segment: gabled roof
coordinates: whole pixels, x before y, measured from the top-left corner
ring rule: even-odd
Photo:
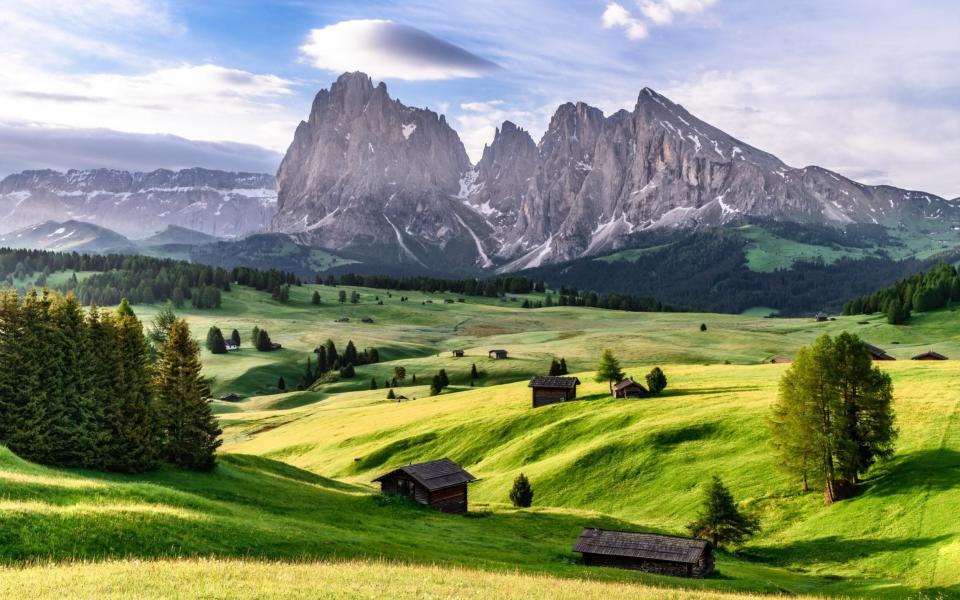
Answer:
[[[476,478],[448,458],[404,466],[387,473],[373,480],[377,482],[397,473],[401,472],[411,477],[430,491],[434,491],[476,481]]]
[[[574,547],[575,552],[627,557],[686,564],[696,564],[711,546],[710,542],[700,539],[685,538],[651,534],[635,533],[586,528],[582,532]]]
[[[572,389],[581,384],[578,378],[574,377],[552,376],[533,376],[527,387],[565,388]]]
[[[508,351],[504,349],[492,349],[487,352],[489,353],[494,353],[492,352],[501,353],[505,353]]]
[[[643,385],[631,378],[627,378],[618,382],[613,386],[614,390],[619,391],[629,387],[638,387],[642,389],[647,390]]]
[[[888,354],[884,349],[874,346],[870,344],[866,344],[869,352],[875,360],[897,360]]]
[[[912,360],[921,360],[927,358],[937,360],[948,360],[947,357],[937,352],[931,350],[927,352],[912,357]]]

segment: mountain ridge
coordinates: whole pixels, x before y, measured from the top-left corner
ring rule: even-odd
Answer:
[[[931,194],[884,186],[868,186],[818,166],[795,168],[701,120],[650,88],[642,88],[632,111],[623,109],[609,115],[583,102],[560,104],[539,142],[510,120],[503,123],[475,166],[469,163],[458,136],[441,115],[392,100],[384,83],[376,85],[363,73],[347,73],[316,96],[308,120],[301,123],[277,175],[278,212],[271,228],[331,250],[358,252],[379,260],[396,255],[395,262],[447,268],[465,263],[475,270],[515,271],[628,248],[635,233],[659,229],[708,229],[752,218],[843,227],[855,223],[875,224],[916,234],[941,234],[960,225],[960,203]]]
[[[262,230],[269,222],[275,209],[275,181],[272,175],[192,168],[175,171],[162,169],[146,172],[133,172],[111,169],[72,169],[65,172],[50,170],[32,170],[10,175],[0,181],[0,232],[7,232],[51,220],[60,221],[72,219],[97,224],[134,239],[145,238],[171,224],[218,237],[234,237]]]

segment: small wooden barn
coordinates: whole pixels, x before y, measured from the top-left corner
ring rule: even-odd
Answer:
[[[575,400],[577,393],[577,387],[581,382],[575,377],[551,376],[534,376],[529,382],[528,387],[532,388],[532,407],[535,408],[547,405]]]
[[[627,378],[617,383],[613,386],[614,396],[617,398],[646,398],[651,396],[650,392],[643,385],[631,378]]]
[[[910,360],[925,361],[938,361],[949,360],[946,356],[932,350],[915,356]]]
[[[585,565],[624,568],[665,575],[700,578],[707,576],[714,570],[713,546],[709,541],[697,539],[586,528],[582,532],[573,550],[581,554]]]
[[[410,465],[396,469],[373,480],[380,483],[382,494],[396,495],[408,498],[439,511],[449,513],[466,513],[468,506],[467,485],[477,479],[448,458]]]
[[[456,349],[452,351],[452,355],[455,357],[463,357],[465,353],[465,351],[461,349]]]
[[[825,322],[829,320],[829,316],[825,313],[823,312],[819,312],[815,317],[816,321],[819,322]]]
[[[868,351],[870,354],[872,360],[877,361],[890,361],[897,360],[891,356],[883,349],[873,345],[867,344]]]
[[[488,351],[489,358],[498,359],[506,359],[508,355],[507,350],[501,349],[494,349]]]

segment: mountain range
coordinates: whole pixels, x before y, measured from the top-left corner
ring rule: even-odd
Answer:
[[[240,173],[193,168],[176,171],[162,169],[146,173],[121,171],[112,169],[70,170],[65,173],[48,170],[26,171],[8,176],[0,182],[0,233],[6,233],[48,221],[82,221],[108,228],[124,236],[135,239],[147,238],[171,224],[217,237],[236,237],[262,230],[268,225],[275,212],[276,200],[274,177],[266,174]]]
[[[308,120],[300,123],[277,174],[277,211],[271,229],[292,234],[301,242],[335,251],[345,251],[374,260],[448,270],[469,269],[519,270],[629,248],[646,232],[675,229],[702,230],[756,219],[837,227],[866,224],[917,235],[945,235],[960,224],[960,201],[888,186],[867,186],[821,167],[794,168],[700,120],[680,106],[649,88],[642,89],[632,111],[622,110],[609,115],[582,102],[560,105],[538,143],[516,123],[504,122],[476,165],[471,165],[459,137],[443,116],[390,98],[385,83],[376,84],[364,73],[346,73],[315,97]]]

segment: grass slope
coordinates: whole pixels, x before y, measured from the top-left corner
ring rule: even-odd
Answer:
[[[518,301],[468,298],[466,303],[444,304],[442,294],[402,293],[411,299],[361,288],[361,305],[339,305],[334,288],[303,286],[285,306],[243,287],[226,294],[220,311],[182,311],[201,340],[210,324],[239,329],[246,341],[253,324],[268,329],[283,351],[203,356],[215,392],[235,391],[251,398],[239,403],[217,403],[226,433],[225,453],[216,473],[199,475],[167,470],[135,477],[42,468],[0,451],[0,562],[50,560],[55,564],[5,570],[2,579],[12,586],[69,577],[81,570],[82,593],[97,594],[96,573],[113,574],[126,588],[160,596],[178,582],[201,582],[214,569],[241,594],[264,581],[295,581],[314,574],[343,597],[370,597],[378,590],[377,560],[395,561],[397,581],[423,583],[412,597],[455,595],[448,582],[467,578],[457,590],[481,598],[537,583],[547,598],[582,589],[587,598],[616,592],[601,581],[739,592],[864,595],[897,598],[916,593],[960,595],[960,526],[953,515],[960,504],[960,405],[954,363],[884,363],[894,377],[901,438],[896,459],[871,473],[862,496],[825,508],[817,494],[799,495],[796,483],[780,474],[766,444],[765,418],[784,367],[764,364],[771,355],[789,355],[824,331],[853,330],[901,359],[931,347],[953,357],[960,355],[960,326],[951,312],[918,315],[911,327],[891,327],[878,317],[827,322],[697,314],[643,314],[571,308],[521,309]],[[581,527],[592,525],[681,534],[695,511],[702,485],[713,472],[722,475],[744,505],[762,516],[763,531],[739,555],[720,554],[719,577],[699,582],[578,566],[571,547]],[[377,497],[369,479],[392,466],[444,456],[458,460],[482,480],[471,487],[471,516],[448,516]],[[304,392],[274,393],[278,374],[294,384],[311,349],[326,338],[379,348],[386,362],[358,368],[358,377]],[[664,397],[643,401],[613,401],[588,373],[602,347],[613,347],[635,377],[660,364],[671,382]],[[545,370],[552,356],[564,356],[583,381],[581,401],[531,411],[525,378]],[[414,401],[386,402],[384,390],[367,390],[371,376],[383,380],[399,364],[422,383],[401,391]],[[531,478],[536,493],[534,509],[519,511],[505,505],[510,482],[520,470]],[[446,368],[454,382],[450,392],[430,398],[424,384],[438,368]],[[210,557],[255,560],[246,577],[243,563],[153,560]],[[345,565],[274,565],[264,560],[347,560]],[[631,587],[640,597],[689,597],[685,594]],[[507,347],[512,357],[502,362],[485,359],[486,349]],[[475,389],[467,385],[471,362],[485,372]],[[76,559],[98,560],[94,566],[55,563]],[[447,350],[465,347],[469,356],[455,360]],[[320,307],[308,303],[315,288],[324,296]],[[156,307],[135,307],[141,318],[149,319]],[[126,559],[151,559],[137,570]],[[170,581],[147,574],[170,572]]]

